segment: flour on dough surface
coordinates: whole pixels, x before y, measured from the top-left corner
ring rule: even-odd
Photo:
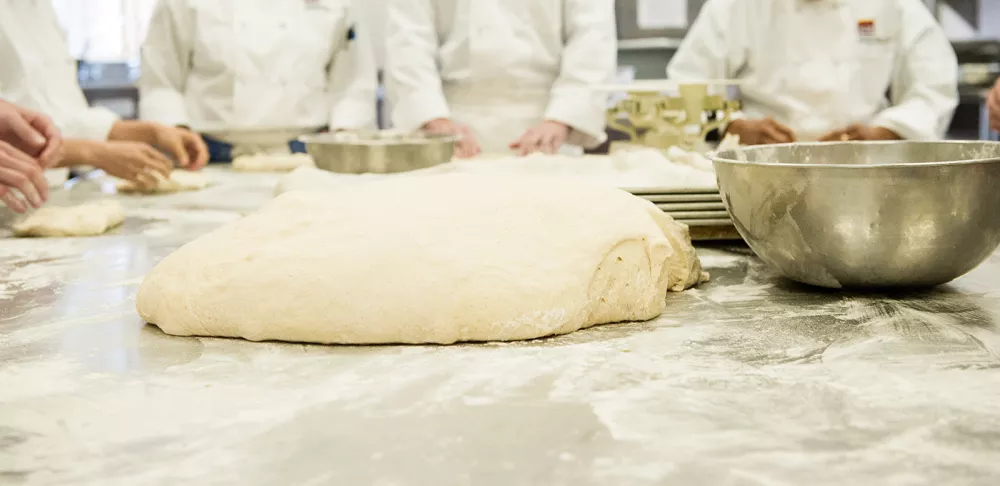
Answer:
[[[99,201],[68,207],[44,207],[34,212],[24,220],[12,226],[15,236],[50,237],[96,236],[102,234],[124,222],[125,214],[123,206],[115,201]]]
[[[165,178],[158,174],[154,174],[158,182],[157,186],[150,188],[142,187],[132,181],[118,180],[116,186],[119,192],[128,193],[158,194],[198,190],[203,189],[209,186],[210,182],[209,178],[203,173],[184,170],[175,170],[170,173],[169,178]]]
[[[517,340],[566,333],[597,324],[655,318],[665,310],[667,290],[683,290],[705,279],[685,226],[677,223],[648,202],[612,187],[569,181],[557,186],[532,179],[454,174],[386,180],[348,187],[334,193],[292,192],[279,197],[259,211],[189,243],[164,259],[150,272],[136,296],[139,315],[169,334],[241,337],[246,339],[330,343],[452,343],[462,341]]]
[[[286,172],[291,171],[299,167],[314,167],[315,163],[310,155],[301,153],[293,153],[291,154],[267,154],[247,155],[236,157],[233,161],[232,167],[234,171],[253,172]]]

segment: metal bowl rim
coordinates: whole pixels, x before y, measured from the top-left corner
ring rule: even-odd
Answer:
[[[452,134],[424,134],[426,138],[422,139],[413,138],[397,143],[393,143],[389,140],[361,139],[363,140],[345,141],[324,140],[324,138],[330,137],[333,133],[316,133],[314,134],[308,134],[297,137],[297,141],[307,144],[326,145],[353,146],[415,146],[428,145],[432,143],[452,143],[457,142],[462,139],[462,135]]]
[[[983,164],[988,163],[1000,163],[1000,156],[992,158],[929,162],[905,162],[870,164],[820,164],[744,161],[720,157],[719,154],[729,152],[735,152],[744,148],[713,152],[708,154],[708,158],[717,163],[746,166],[761,167],[778,167],[824,169],[838,169],[849,168],[853,170],[872,169],[932,167]],[[801,147],[844,145],[891,145],[901,143],[901,141],[853,141],[849,142],[809,142],[778,144],[746,147],[750,149]],[[967,140],[968,141],[951,140],[947,141],[902,141],[902,143],[918,143],[959,145],[972,144],[1000,146],[1000,142]]]

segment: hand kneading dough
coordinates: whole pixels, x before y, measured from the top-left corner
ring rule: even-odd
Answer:
[[[184,170],[175,170],[170,173],[169,179],[163,177],[159,174],[154,174],[158,182],[157,186],[149,188],[139,186],[134,181],[120,180],[115,184],[118,191],[124,193],[158,194],[197,190],[207,187],[209,183],[208,179],[203,173]]]
[[[121,224],[124,220],[125,215],[123,206],[115,201],[101,201],[69,207],[45,207],[38,210],[21,222],[12,226],[15,236],[55,237],[89,236],[100,235]]]
[[[291,171],[299,167],[315,166],[313,159],[308,154],[296,153],[294,154],[263,154],[247,156],[241,156],[234,159],[232,166],[233,170],[237,171],[252,172],[284,172]]]
[[[617,189],[589,183],[566,181],[556,186],[550,181],[494,176],[438,175],[372,182],[333,193],[293,192],[278,197],[258,212],[186,244],[155,267],[141,285],[136,301],[139,315],[169,334],[240,337],[248,339],[328,343],[453,343],[459,341],[520,340],[560,334],[603,323],[653,319],[665,310],[667,290],[683,290],[706,279],[686,230],[648,202]]]

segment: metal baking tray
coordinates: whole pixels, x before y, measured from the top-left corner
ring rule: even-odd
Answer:
[[[681,195],[689,195],[721,197],[718,189],[705,187],[695,188],[678,188],[656,187],[623,187],[622,189],[634,195],[641,196]]]
[[[678,219],[677,221],[685,224],[691,227],[734,227],[732,220],[727,218],[726,219],[718,218],[716,219],[696,219],[682,220]]]
[[[726,209],[725,204],[720,201],[718,202],[694,202],[672,203],[656,203],[655,205],[659,208],[667,212],[682,211],[725,211]]]
[[[637,196],[655,203],[688,203],[686,202],[722,203],[722,197],[718,194],[662,194],[660,195],[639,195]]]
[[[730,219],[728,211],[686,211],[682,212],[674,211],[663,211],[675,219],[699,220],[712,219],[724,219],[728,220]]]

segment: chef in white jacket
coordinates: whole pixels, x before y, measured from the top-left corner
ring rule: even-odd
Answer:
[[[668,66],[668,77],[679,80],[692,80],[726,78],[743,80],[739,88],[744,107],[743,118],[732,122],[727,132],[738,134],[746,144],[791,142],[797,140],[886,140],[899,139],[930,140],[943,138],[958,102],[956,56],[946,36],[921,0],[709,0]]]
[[[389,0],[386,79],[393,110],[393,122],[399,129],[421,129],[465,135],[458,147],[458,155],[466,157],[482,152],[494,153],[515,152],[523,155],[534,151],[555,152],[563,143],[586,147],[598,145],[605,139],[606,95],[591,91],[591,86],[611,81],[615,73],[617,52],[613,0]]]
[[[365,33],[356,28],[352,0],[159,0],[142,50],[141,117],[166,124],[198,127],[255,128],[293,128],[326,127],[332,130],[374,127],[377,78],[372,52]],[[231,157],[231,147],[207,137],[214,161],[225,161]],[[302,146],[292,143],[292,151],[302,151]]]
[[[46,160],[42,164],[62,166],[85,165],[100,168],[113,175],[134,181],[144,186],[156,184],[155,173],[164,176],[173,168],[173,162],[155,148],[171,154],[180,165],[195,169],[207,162],[207,149],[198,137],[184,130],[147,122],[125,121],[109,110],[89,106],[77,82],[76,62],[72,57],[51,2],[47,0],[0,0],[0,98],[50,117],[61,130],[65,140],[56,161]]]

